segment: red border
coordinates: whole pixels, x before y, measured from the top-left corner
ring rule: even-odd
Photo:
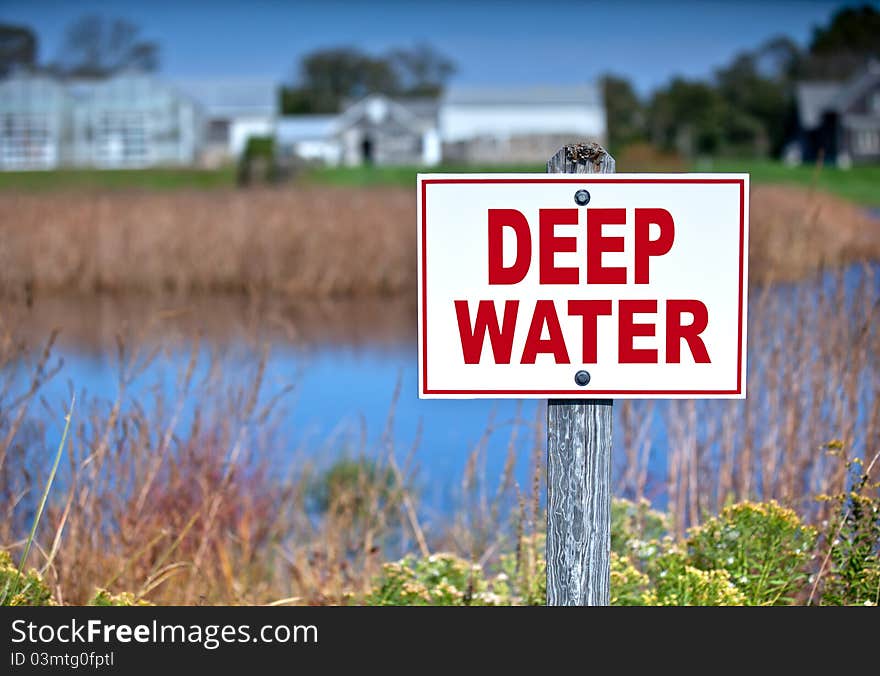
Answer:
[[[447,179],[422,179],[421,184],[421,202],[422,312],[422,394],[453,395],[576,395],[581,398],[597,395],[735,395],[742,394],[743,328],[745,241],[745,179],[669,178],[615,178],[583,175],[577,178],[547,178]],[[427,184],[473,184],[568,183],[582,184],[591,182],[630,184],[634,183],[661,184],[740,184],[739,286],[737,380],[736,390],[596,390],[592,389],[562,390],[446,390],[428,389],[427,354],[427,253],[426,249],[427,231],[426,217]]]

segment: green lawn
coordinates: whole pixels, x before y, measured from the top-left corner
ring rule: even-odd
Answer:
[[[750,173],[754,184],[790,183],[816,187],[864,205],[880,207],[880,165],[862,166],[846,170],[829,167],[802,166],[798,167],[789,167],[778,161],[766,160],[738,160],[719,159],[694,165],[690,170],[702,172],[741,172]],[[443,166],[429,169],[412,167],[347,167],[315,169],[306,174],[303,180],[313,183],[337,185],[397,185],[414,187],[417,172],[457,172],[468,173],[491,172],[544,172],[544,165],[516,166]]]
[[[789,183],[815,187],[867,206],[880,207],[880,165],[859,166],[846,170],[825,166],[807,166],[789,167],[778,161],[764,160],[738,160],[716,159],[697,164],[691,169],[695,171],[718,172],[743,172],[750,173],[752,182],[756,184]]]
[[[235,184],[235,167],[225,167],[213,170],[182,168],[139,169],[115,170],[78,169],[47,171],[34,171],[0,172],[0,190],[38,191],[103,188],[118,189],[122,188],[165,189],[190,188],[210,188],[231,186]]]
[[[314,169],[305,174],[304,180],[311,183],[348,186],[397,185],[408,187],[415,187],[417,173],[494,173],[509,172],[514,173],[545,172],[544,164],[532,165],[481,166],[471,165],[444,165],[437,167],[416,167],[412,166],[390,167],[338,167]]]
[[[110,170],[75,170],[16,172],[0,172],[0,190],[40,191],[57,189],[126,188],[160,189],[229,187],[235,185],[235,167],[225,167],[217,170],[185,169]],[[714,159],[693,164],[692,171],[717,172],[749,172],[755,184],[789,183],[817,187],[863,205],[880,207],[880,165],[855,167],[849,170],[810,166],[788,167],[778,161]],[[453,172],[468,173],[491,172],[543,172],[544,165],[481,166],[444,165],[436,168],[400,167],[351,167],[321,168],[310,170],[298,179],[303,183],[346,186],[396,185],[414,188],[417,172]]]

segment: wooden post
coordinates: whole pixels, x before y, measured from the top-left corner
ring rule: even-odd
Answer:
[[[547,605],[589,606],[610,605],[610,545],[612,400],[549,400],[548,405],[547,426],[548,450],[547,483],[548,488],[546,557],[547,567]],[[600,145],[592,143],[564,146],[547,163],[548,173],[615,173],[615,161]],[[573,202],[577,185],[572,185]],[[576,366],[572,372],[572,384],[575,377]]]

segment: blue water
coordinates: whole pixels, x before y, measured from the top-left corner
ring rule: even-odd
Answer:
[[[269,345],[266,371],[260,393],[260,405],[280,395],[270,419],[277,429],[272,437],[271,461],[281,473],[307,458],[324,467],[340,457],[354,457],[362,453],[379,458],[393,452],[400,465],[411,469],[425,503],[441,511],[457,496],[469,454],[479,447],[481,475],[487,478],[492,492],[502,473],[512,432],[516,426],[517,480],[525,487],[530,482],[532,451],[542,431],[535,418],[543,413],[543,402],[503,400],[419,400],[415,345],[407,343],[395,346],[310,346],[304,350],[279,341]],[[47,439],[57,438],[62,429],[60,411],[66,407],[72,390],[76,390],[80,411],[88,401],[112,402],[120,392],[120,364],[110,351],[84,351],[62,345],[54,354],[64,362],[61,372],[41,388],[44,397],[56,413],[47,428]],[[245,344],[227,346],[219,358],[209,344],[200,349],[192,387],[175,430],[184,434],[190,424],[195,406],[212,397],[211,386],[200,383],[208,376],[211,362],[219,360],[225,373],[222,388],[246,387],[255,377],[261,352]],[[159,355],[124,387],[124,406],[142,405],[149,415],[161,395],[166,414],[179,392],[180,375],[190,360],[190,346]],[[253,423],[252,428],[258,433],[261,424]]]
[[[193,384],[184,397],[174,434],[185,436],[197,406],[223,417],[244,409],[244,399],[230,406],[237,388],[254,380],[262,348],[266,350],[267,360],[257,410],[283,392],[266,424],[252,419],[233,419],[231,424],[244,425],[278,475],[294,472],[308,461],[326,467],[339,457],[365,454],[381,458],[391,452],[400,464],[414,471],[423,504],[442,512],[459,497],[470,453],[480,450],[476,473],[486,479],[488,495],[494,494],[511,444],[516,455],[515,479],[526,492],[532,484],[532,464],[543,461],[545,402],[533,400],[418,400],[416,345],[411,338],[373,340],[362,335],[350,340],[312,340],[302,346],[260,329],[248,340],[225,337],[221,340],[205,338],[199,344]],[[45,430],[48,449],[61,431],[60,414],[74,389],[78,393],[80,420],[84,422],[89,401],[100,400],[105,411],[120,392],[120,365],[109,345],[87,347],[61,341],[54,358],[63,360],[63,369],[40,390],[46,402],[56,413]],[[180,394],[180,380],[194,345],[189,339],[165,340],[151,340],[164,348],[125,385],[123,406],[141,406],[147,416],[167,420]],[[648,495],[661,507],[665,502],[663,490],[669,434],[666,426],[676,414],[676,403],[660,401],[652,405]],[[767,414],[769,390],[757,386],[766,375],[763,355],[749,353],[749,408],[758,419]],[[744,415],[747,403],[726,401],[699,401],[696,413],[705,434],[705,421],[719,421],[727,414]],[[623,403],[615,403],[615,476],[619,479],[627,468],[620,419]],[[865,269],[855,265],[846,275],[844,287],[850,292],[862,281]],[[773,292],[785,303],[796,303],[797,285],[782,285]],[[750,316],[750,339],[757,337],[763,318]],[[857,415],[862,418],[873,395],[866,390]],[[873,266],[873,284],[880,298],[880,266]],[[795,322],[799,312],[810,313],[801,300],[801,309],[791,311]],[[19,389],[24,388],[27,370],[21,369]],[[222,377],[217,378],[210,365],[221,365]],[[632,404],[637,415],[645,402]]]

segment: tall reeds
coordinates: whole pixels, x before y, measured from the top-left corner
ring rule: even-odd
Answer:
[[[416,296],[416,209],[414,189],[313,187],[207,191],[54,193],[45,195],[0,193],[0,296],[26,299],[53,293],[135,292],[152,294],[235,293],[271,293],[291,299],[319,300],[330,297]],[[792,186],[755,186],[751,195],[750,273],[756,281],[796,279],[819,266],[880,258],[880,230],[862,209],[832,196]]]

